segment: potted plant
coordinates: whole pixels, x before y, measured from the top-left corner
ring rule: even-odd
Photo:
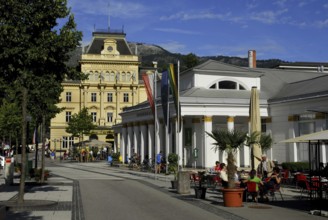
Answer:
[[[242,206],[242,202],[243,194],[244,189],[240,188],[236,188],[235,181],[236,166],[235,165],[235,155],[240,147],[246,145],[248,146],[257,142],[259,134],[258,132],[253,132],[250,136],[245,132],[237,130],[217,130],[210,133],[206,132],[209,136],[215,140],[214,147],[215,151],[219,150],[222,151],[226,151],[228,156],[227,161],[227,168],[228,184],[227,188],[222,189],[224,201],[224,205],[230,207],[238,207]]]
[[[178,172],[178,163],[179,157],[178,155],[174,153],[170,153],[168,156],[168,163],[169,161],[168,167],[168,171],[169,173],[173,173],[174,177],[174,180],[171,181],[172,187],[172,189],[176,189],[177,187],[178,182],[177,178]]]

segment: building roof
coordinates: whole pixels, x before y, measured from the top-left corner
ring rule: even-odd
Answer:
[[[269,101],[273,102],[277,102],[277,101],[281,102],[283,101],[298,100],[306,98],[323,96],[327,96],[328,94],[328,90],[327,86],[328,82],[328,75],[324,75],[314,78],[305,80],[292,83],[286,85]]]
[[[271,69],[259,68],[259,69],[263,74],[261,77],[261,92],[265,93],[268,98],[275,98],[280,92],[283,88],[289,84],[299,82],[306,80],[314,79],[314,78],[326,75],[325,73],[319,72],[314,72],[304,71],[275,69]],[[284,94],[288,96],[288,93]]]
[[[260,70],[249,68],[241,67],[229,64],[214,60],[207,60],[207,61],[203,63],[181,73],[182,74],[188,74],[197,72],[197,74],[203,74],[201,73],[208,74],[210,73],[230,76],[232,75],[235,76],[258,77],[262,75],[262,73]]]
[[[113,32],[115,33],[109,32],[94,32],[93,35],[93,39],[89,46],[88,46],[86,50],[86,54],[100,54],[103,49],[105,39],[115,39],[117,44],[117,50],[119,51],[120,55],[133,55],[125,39],[125,34],[123,33],[119,33]]]

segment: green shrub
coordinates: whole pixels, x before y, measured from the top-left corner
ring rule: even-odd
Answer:
[[[121,152],[116,152],[118,153],[112,153],[111,157],[112,156],[113,161],[119,161],[120,153]]]
[[[179,157],[178,155],[174,153],[170,153],[168,156],[168,160],[169,164],[168,165],[168,169],[169,173],[173,173],[175,178],[176,179],[177,179],[178,163]]]
[[[293,172],[297,171],[301,171],[308,170],[309,168],[309,163],[307,162],[286,162],[282,163],[282,165],[283,170],[284,169],[288,169],[288,170]]]

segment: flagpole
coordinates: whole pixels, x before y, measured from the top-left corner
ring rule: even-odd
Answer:
[[[177,64],[177,101],[178,105],[177,112],[177,124],[176,128],[177,138],[177,150],[179,157],[179,166],[180,164],[182,168],[183,166],[184,157],[183,152],[183,148],[184,147],[180,146],[180,132],[181,134],[180,127],[182,126],[181,123],[182,123],[180,119],[180,113],[181,115],[180,108],[180,62],[178,59]],[[180,170],[180,165],[179,168]]]
[[[168,97],[167,104],[167,116],[166,121],[167,119],[166,124],[166,143],[165,141],[166,145],[166,173],[168,173],[168,163],[169,147],[169,127],[170,119],[169,121],[170,116],[169,101],[169,88],[170,90],[169,86],[170,86],[168,81],[169,79],[167,76],[167,86],[168,84],[167,88],[168,92],[167,90]]]
[[[158,152],[157,151],[157,129],[158,131],[157,124],[157,104],[156,100],[157,96],[157,67],[156,65],[156,70],[155,70],[153,83],[155,84],[153,85],[154,91],[154,105],[155,109],[154,114],[154,169],[154,177],[156,180],[156,173],[157,169],[156,164],[156,156]],[[157,63],[155,64],[157,65]]]

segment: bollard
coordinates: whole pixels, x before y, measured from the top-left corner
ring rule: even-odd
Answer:
[[[179,171],[178,174],[178,181],[177,192],[180,194],[190,194],[190,172],[188,171]]]

